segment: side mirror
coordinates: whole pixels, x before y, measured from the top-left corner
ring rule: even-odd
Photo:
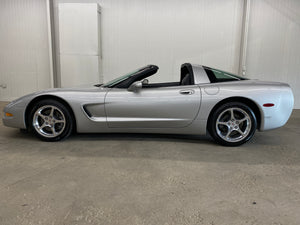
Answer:
[[[149,84],[149,83],[148,79],[144,79],[142,82],[143,86],[145,84]]]
[[[137,81],[133,83],[128,87],[128,89],[127,90],[131,92],[136,92],[140,89],[142,88],[142,81]]]

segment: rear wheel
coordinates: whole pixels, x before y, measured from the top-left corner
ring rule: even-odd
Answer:
[[[255,132],[257,127],[257,123],[255,115],[251,108],[244,104],[239,102],[231,102],[223,105],[216,109],[213,113],[209,121],[208,125],[208,129],[211,136],[219,143],[226,146],[238,146],[250,140],[253,136]]]
[[[31,111],[29,119],[31,128],[36,136],[45,141],[58,141],[68,137],[72,133],[73,125],[73,120],[71,115],[67,108],[61,103],[57,101],[50,99],[46,99],[36,103]]]

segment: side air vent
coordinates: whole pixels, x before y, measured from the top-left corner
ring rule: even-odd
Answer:
[[[86,106],[83,106],[83,109],[88,116],[91,117],[92,117],[92,115],[88,110]]]

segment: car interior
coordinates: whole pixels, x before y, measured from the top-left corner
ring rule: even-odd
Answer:
[[[154,83],[148,83],[148,80],[145,80],[144,79],[153,75],[157,72],[159,68],[158,67],[153,65],[149,65],[146,69],[135,75],[131,78],[117,85],[116,87],[121,88],[128,88],[133,82],[143,80],[144,80],[143,86],[141,87],[146,88],[152,88],[165,87],[178,86],[193,85],[194,83],[194,77],[192,67],[190,63],[186,63],[181,65],[180,81],[178,82],[174,82]]]

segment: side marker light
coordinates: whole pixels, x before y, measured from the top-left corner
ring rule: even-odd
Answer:
[[[13,117],[13,114],[11,113],[6,112],[6,114],[5,112],[6,117]]]
[[[262,105],[265,107],[273,107],[275,105],[272,103],[266,103]]]

